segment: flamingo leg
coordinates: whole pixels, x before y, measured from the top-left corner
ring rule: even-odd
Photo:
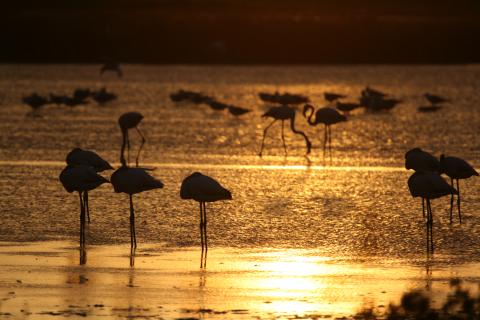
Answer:
[[[140,153],[143,147],[145,142],[146,142],[146,140],[142,133],[141,132],[138,127],[135,127],[138,133],[141,137],[142,139],[140,147],[137,154],[136,161],[136,167],[140,166],[139,165],[139,160],[138,162],[140,154]]]
[[[84,205],[86,210],[87,218],[88,223],[90,223],[89,207],[88,200],[88,191],[84,191],[84,201],[85,205]]]
[[[204,201],[203,203],[203,212],[204,218],[203,216],[204,223],[204,227],[203,225],[204,231],[205,250],[204,261],[203,266],[206,267],[207,257],[208,248],[207,231],[207,223],[206,206]]]
[[[285,139],[284,134],[284,120],[282,120],[282,125],[281,136],[283,144],[285,156],[287,156],[287,152]]]
[[[332,149],[331,142],[332,144],[331,139],[331,127],[332,126],[328,125],[328,143],[330,159],[330,162],[332,162]]]
[[[200,226],[199,224],[200,229],[201,243],[202,248],[201,249],[201,261],[200,268],[203,268],[204,247],[204,243],[203,228],[203,207],[202,202],[199,202],[200,210]]]
[[[429,213],[429,218],[430,240],[430,250],[433,254],[434,249],[433,238],[433,215],[431,207],[430,199],[427,199],[427,206]]]
[[[323,155],[325,159],[326,153],[327,141],[328,137],[327,126],[326,124],[324,127],[324,133],[323,150]]]
[[[424,220],[425,218],[425,198],[422,197],[422,213]]]
[[[80,228],[79,232],[80,236],[80,249],[84,248],[85,241],[84,238],[84,217],[85,213],[84,200],[83,200],[81,191],[79,191],[80,207]]]
[[[259,153],[260,158],[262,155],[263,150],[264,146],[264,143],[268,129],[278,120],[276,119],[274,119],[264,130],[263,135],[261,149]]]
[[[453,205],[454,199],[454,195],[452,192],[450,202],[450,224],[452,224],[453,220]],[[453,189],[454,185],[453,178],[451,178],[451,186]]]
[[[459,184],[459,180],[457,177],[456,182],[458,194],[457,197],[457,203],[459,219],[460,225],[462,222],[461,215],[460,204],[461,200]]]
[[[130,224],[131,242],[131,248],[137,248],[136,238],[135,229],[135,222],[134,211],[132,195],[131,194],[129,195],[130,201]]]

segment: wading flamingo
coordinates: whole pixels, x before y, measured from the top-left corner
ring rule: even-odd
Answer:
[[[217,181],[210,177],[197,172],[195,172],[184,179],[181,185],[180,194],[181,199],[192,199],[199,202],[200,210],[200,230],[202,250],[200,268],[206,267],[206,261],[208,248],[207,233],[207,218],[205,202],[213,202],[221,200],[232,200],[231,192],[220,185]]]
[[[113,170],[113,167],[109,163],[94,152],[88,150],[84,150],[80,148],[75,148],[67,154],[66,161],[68,165],[81,165],[93,167],[96,172],[101,172],[105,170]],[[83,195],[84,205],[86,210],[88,223],[90,223],[89,207],[88,198],[88,191],[86,190]]]
[[[457,204],[459,219],[460,224],[461,222],[461,215],[460,204],[461,200],[459,184],[459,179],[465,179],[469,178],[473,176],[478,176],[479,174],[469,163],[462,159],[457,157],[450,156],[446,157],[443,153],[440,157],[440,171],[446,174],[450,178],[452,189],[454,186],[454,178],[456,181],[456,185],[458,193],[457,200]],[[453,217],[453,208],[454,196],[452,193],[450,204],[451,204],[450,211],[450,223],[452,223]]]
[[[124,152],[127,146],[127,157],[129,162],[130,140],[129,142],[128,130],[134,128],[136,129],[142,140],[140,147],[137,154],[136,161],[136,165],[138,168],[138,162],[140,153],[145,142],[146,142],[145,138],[141,132],[138,127],[139,124],[142,120],[144,118],[142,114],[138,112],[128,112],[121,115],[118,120],[119,125],[121,129],[123,141],[121,149],[120,162],[124,165],[128,165],[128,163],[125,159]]]
[[[307,120],[310,125],[315,126],[321,123],[325,125],[324,133],[324,137],[323,150],[325,157],[327,142],[331,158],[331,125],[342,122],[347,120],[345,116],[339,113],[336,109],[328,107],[319,108],[316,112],[313,106],[309,104],[304,105],[303,113],[304,117],[307,117]],[[311,119],[315,113],[315,120]],[[308,111],[311,113],[307,116]]]
[[[451,194],[458,194],[457,190],[452,187],[437,173],[430,172],[416,171],[408,180],[408,185],[410,192],[413,197],[422,197],[422,210],[424,210],[423,205],[423,200],[426,199],[427,215],[427,252],[433,252],[434,248],[433,241],[433,214],[431,208],[430,200]]]
[[[312,144],[304,132],[295,129],[294,120],[295,122],[295,109],[286,105],[282,106],[274,107],[270,108],[267,112],[262,115],[262,117],[269,117],[275,119],[264,129],[261,149],[259,155],[261,158],[264,146],[264,143],[268,129],[278,120],[282,120],[282,129],[281,134],[285,155],[286,157],[287,152],[285,140],[284,135],[284,120],[290,120],[290,127],[293,132],[300,135],[305,139],[307,150],[306,155],[310,154]]]
[[[151,176],[143,168],[131,168],[126,166],[122,166],[113,173],[111,177],[111,182],[116,193],[125,193],[129,195],[130,203],[130,225],[131,247],[132,252],[137,246],[135,228],[135,216],[132,196],[134,194],[154,189],[163,188],[163,183],[159,180]]]

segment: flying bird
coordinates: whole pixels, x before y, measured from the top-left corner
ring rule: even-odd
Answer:
[[[128,164],[126,160],[124,155],[125,147],[127,147],[127,157],[129,162],[130,140],[129,142],[128,130],[134,128],[136,129],[142,140],[140,147],[137,154],[136,161],[136,166],[138,167],[139,160],[139,156],[143,146],[146,141],[143,135],[139,129],[138,126],[144,117],[141,113],[137,112],[128,112],[121,115],[118,120],[119,125],[121,129],[123,141],[121,149],[120,161],[124,166]]]
[[[460,204],[461,200],[459,184],[459,179],[465,179],[469,178],[473,176],[478,176],[479,174],[468,162],[463,159],[457,157],[449,156],[448,157],[442,154],[440,157],[440,169],[441,173],[445,173],[451,180],[451,186],[453,189],[455,179],[458,193],[457,200],[457,204],[459,219],[461,224],[461,215]],[[453,208],[454,196],[452,193],[450,204],[450,223],[452,223],[453,217]]]
[[[208,248],[207,225],[206,202],[213,202],[221,200],[231,200],[232,196],[230,191],[223,187],[215,179],[197,172],[195,172],[184,179],[181,185],[180,194],[181,199],[192,199],[199,202],[200,210],[200,230],[202,250],[200,268],[206,267],[206,261]]]
[[[263,150],[265,138],[268,130],[276,121],[281,120],[282,124],[282,129],[281,134],[285,155],[286,157],[287,152],[285,140],[284,135],[284,120],[290,120],[290,127],[293,132],[300,135],[305,139],[307,150],[306,154],[308,155],[311,150],[311,142],[303,131],[296,130],[294,123],[295,121],[295,109],[286,105],[282,105],[284,106],[273,107],[263,114],[262,117],[269,117],[275,119],[264,129],[261,149],[259,155],[261,158]]]
[[[159,180],[151,176],[142,168],[131,168],[124,165],[114,172],[111,177],[111,182],[116,193],[125,193],[129,195],[130,203],[130,226],[131,246],[131,250],[135,250],[137,246],[135,228],[135,215],[133,203],[133,195],[142,192],[159,188],[163,188],[164,184]]]
[[[324,136],[323,151],[325,156],[327,144],[331,155],[331,125],[342,122],[347,120],[345,116],[339,113],[336,109],[328,107],[319,108],[316,112],[314,107],[309,104],[305,104],[303,111],[303,116],[307,118],[308,123],[312,126],[316,126],[318,124],[324,124]],[[315,113],[315,120],[311,119]],[[307,117],[307,114],[309,111],[310,113]]]

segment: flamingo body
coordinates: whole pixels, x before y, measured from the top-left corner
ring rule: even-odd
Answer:
[[[77,165],[81,165],[90,166],[94,168],[96,172],[101,172],[105,170],[112,170],[113,168],[109,163],[94,152],[88,150],[84,150],[80,148],[75,148],[69,152],[66,158],[67,164]]]
[[[103,177],[97,174],[94,168],[89,166],[83,165],[67,165],[62,171],[59,178],[62,184],[66,190],[70,193],[74,191],[82,192],[92,190],[104,183],[108,183],[109,181]]]
[[[440,157],[440,163],[441,171],[452,179],[465,179],[469,178],[473,176],[478,176],[479,174],[468,162],[463,159],[457,157],[449,156],[447,157],[442,154]]]
[[[421,197],[427,199],[435,199],[444,196],[452,194],[458,194],[457,190],[450,186],[439,174],[431,172],[426,172],[416,171],[408,180],[408,185],[410,192],[413,197]]]
[[[434,172],[438,172],[440,168],[440,163],[436,157],[425,151],[419,148],[414,148],[406,152],[405,157],[405,166],[407,170],[412,169],[416,171]]]
[[[202,174],[198,172],[195,172],[183,180],[180,191],[180,195],[181,199],[192,199],[199,202],[212,202],[220,200],[231,200],[232,198],[230,191],[221,186],[216,180],[208,176]]]
[[[116,193],[125,193],[131,195],[145,191],[159,188],[163,188],[164,184],[147,173],[144,169],[140,168],[132,168],[123,166],[114,172],[111,177],[111,182],[113,186]]]

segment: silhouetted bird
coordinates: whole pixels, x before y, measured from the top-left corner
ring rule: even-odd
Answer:
[[[324,136],[323,151],[325,156],[327,142],[329,149],[331,156],[331,125],[342,122],[347,120],[345,116],[339,113],[336,109],[328,107],[319,108],[316,112],[312,105],[306,104],[303,110],[303,116],[307,118],[308,123],[313,126],[315,126],[320,123],[325,125],[324,128]],[[315,113],[315,120],[311,119]],[[308,111],[311,113],[307,116]]]
[[[222,200],[232,200],[231,192],[220,185],[217,181],[210,177],[197,172],[195,172],[184,179],[181,185],[180,194],[181,199],[192,199],[200,203],[200,230],[202,250],[201,261],[200,267],[202,268],[206,266],[206,260],[208,248],[207,231],[207,216],[205,202],[212,202]]]
[[[360,107],[360,104],[358,103],[347,103],[337,102],[336,104],[336,108],[341,111],[346,115],[351,111],[352,111]]]
[[[222,110],[226,109],[230,107],[228,104],[220,102],[214,99],[212,99],[206,102],[206,104],[211,108],[214,110]]]
[[[231,104],[229,107],[228,105],[228,110],[230,113],[231,114],[235,116],[239,116],[244,114],[250,112],[251,110],[245,108],[233,106]]]
[[[346,97],[346,95],[339,94],[335,93],[328,92],[324,92],[324,98],[329,102],[333,102],[339,99],[347,98]]]
[[[449,102],[449,100],[443,97],[436,95],[431,94],[429,93],[425,93],[424,96],[432,105],[438,104],[446,102]]]
[[[473,176],[478,176],[479,174],[468,162],[460,158],[451,156],[446,157],[442,154],[440,157],[440,169],[441,173],[445,173],[451,180],[451,185],[453,189],[453,181],[455,178],[458,193],[457,200],[457,204],[459,219],[461,224],[461,215],[460,204],[461,200],[459,184],[459,179],[465,179],[469,178]],[[453,219],[453,204],[454,198],[452,193],[450,204],[451,204],[450,211],[450,223]]]
[[[22,99],[23,102],[31,107],[33,112],[34,112],[44,105],[48,104],[48,99],[44,97],[39,95],[35,92],[28,96],[24,96]]]
[[[73,97],[74,99],[83,100],[87,99],[88,97],[92,95],[92,93],[89,88],[85,89],[78,88],[74,90]]]
[[[131,246],[132,250],[137,247],[135,228],[135,216],[132,195],[138,193],[154,189],[163,188],[163,183],[159,180],[151,176],[142,168],[131,168],[126,166],[122,166],[113,173],[111,177],[111,182],[116,193],[125,193],[129,195],[130,203],[130,224]]]
[[[123,73],[119,63],[114,61],[108,61],[110,62],[106,62],[101,68],[100,71],[100,75],[103,75],[104,72],[109,71],[116,72],[119,78],[123,76]]]
[[[282,104],[282,105],[286,105],[306,103],[310,101],[311,100],[307,97],[302,95],[296,94],[285,93],[283,94],[276,92],[274,94],[264,93],[266,92],[262,92],[258,94],[261,100],[266,102]]]
[[[422,197],[422,211],[424,211],[423,203],[426,199],[427,207],[427,251],[433,252],[434,247],[433,242],[433,214],[431,208],[430,200],[451,194],[457,194],[457,191],[452,187],[437,173],[417,171],[408,179],[408,185],[410,192],[413,197]]]
[[[371,97],[378,97],[383,98],[387,96],[387,94],[375,89],[371,88],[368,86],[363,90],[362,90],[361,94],[362,96]]]
[[[62,95],[57,95],[53,93],[50,93],[49,96],[50,97],[48,103],[60,105],[62,104],[66,104],[66,100],[68,99],[68,96]]]
[[[100,104],[104,104],[113,100],[117,99],[117,95],[113,93],[107,91],[105,87],[103,87],[100,91],[92,92],[92,97],[96,102]]]
[[[307,150],[306,154],[309,154],[311,150],[311,143],[305,133],[301,131],[295,129],[294,120],[295,122],[295,110],[291,107],[284,105],[285,106],[271,107],[267,112],[262,115],[262,117],[269,117],[275,119],[264,129],[261,148],[259,155],[261,158],[263,150],[265,138],[268,130],[277,120],[282,120],[282,129],[281,134],[285,155],[287,155],[286,145],[284,135],[284,120],[290,120],[290,127],[293,132],[300,135],[305,139]]]
[[[66,161],[68,165],[77,165],[89,166],[93,168],[96,172],[100,172],[106,170],[113,170],[113,168],[106,160],[102,159],[99,155],[92,151],[84,150],[79,148],[75,148],[67,154]],[[87,214],[88,222],[90,223],[89,209],[88,196],[88,190],[85,190],[83,196],[84,204]]]
[[[129,157],[130,143],[128,135],[128,130],[134,128],[135,128],[142,139],[140,147],[137,154],[136,161],[136,165],[138,168],[138,162],[140,153],[144,144],[146,140],[141,132],[138,127],[139,124],[144,117],[141,113],[137,112],[128,112],[121,115],[118,120],[119,125],[121,129],[123,141],[121,149],[120,162],[124,165],[128,165],[124,155],[125,147],[127,147],[127,156],[129,162]]]
[[[417,147],[410,150],[405,153],[405,167],[407,170],[412,169],[415,171],[432,172],[439,173],[440,169],[440,163],[436,157],[420,148]]]
[[[433,105],[431,106],[421,106],[417,108],[418,111],[424,113],[435,112],[442,108],[441,106]]]
[[[82,194],[94,189],[104,183],[108,183],[108,180],[97,174],[94,168],[90,166],[80,165],[69,165],[61,171],[59,178],[65,189],[70,193],[76,190],[79,194],[80,200],[80,247],[85,248],[85,201],[82,197]]]

